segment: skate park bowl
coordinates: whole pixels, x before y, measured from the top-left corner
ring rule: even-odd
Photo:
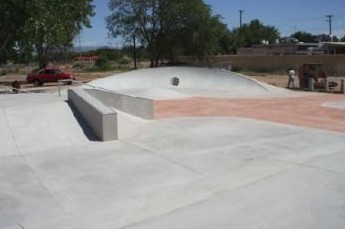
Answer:
[[[159,100],[174,99],[192,97],[227,97],[231,98],[238,97],[249,97],[266,96],[272,94],[283,93],[287,91],[268,85],[255,80],[240,74],[228,71],[214,69],[195,67],[163,67],[165,68],[143,69],[92,81],[90,84],[110,91],[125,95],[150,99],[153,100]]]
[[[277,88],[233,72],[214,69],[191,67],[165,67],[167,68],[145,69],[133,71],[93,81],[89,84],[92,88],[84,86],[80,88],[69,90],[68,95],[69,100],[83,117],[99,138],[103,140],[113,140],[118,139],[118,129],[113,127],[117,125],[117,115],[118,111],[137,117],[149,120],[157,118],[156,106],[157,102],[168,101],[174,101],[178,104],[182,100],[193,98],[251,98],[283,95],[287,93],[286,89]]]
[[[243,229],[252,228],[305,228],[309,229],[344,228],[345,184],[345,154],[344,95],[317,92],[279,90],[243,77],[244,89],[248,79],[256,89],[256,94],[249,91],[231,91],[240,87],[212,87],[200,89],[201,79],[194,85],[182,86],[188,78],[171,68],[134,71],[91,82],[91,86],[75,87],[68,102],[67,93],[20,93],[0,95],[0,127],[1,131],[0,152],[1,169],[0,229],[40,228],[59,229],[91,228],[104,229],[159,229],[186,228],[190,229],[229,228]],[[136,74],[142,72],[167,71],[173,72],[157,85],[144,87],[143,83],[134,80]],[[203,69],[199,75],[214,71],[216,77],[243,79],[231,72]],[[152,110],[151,119],[138,116],[150,114],[148,107]],[[125,85],[125,81],[132,78],[133,83]],[[109,96],[100,101],[102,93]],[[85,116],[83,121],[77,110]],[[95,135],[96,131],[100,135],[98,140]],[[118,109],[126,109],[133,114]],[[88,127],[94,124],[93,131]],[[120,140],[107,141],[112,138]]]

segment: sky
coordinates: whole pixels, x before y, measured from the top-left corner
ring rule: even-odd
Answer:
[[[211,6],[213,14],[219,14],[222,18],[222,22],[226,24],[230,30],[239,26],[240,16],[239,10],[243,10],[242,19],[242,23],[248,23],[254,19],[258,19],[264,24],[270,26],[275,26],[280,32],[281,36],[288,36],[297,31],[305,31],[314,34],[329,34],[329,26],[326,15],[333,15],[332,28],[332,34],[342,38],[345,34],[345,0],[204,0],[205,3]],[[108,0],[94,0],[95,10],[95,15],[91,21],[92,29],[84,28],[79,37],[75,41],[75,45],[88,46],[111,46],[115,47],[122,46],[122,39],[118,38],[109,38],[106,26],[105,17],[111,14],[108,8]]]

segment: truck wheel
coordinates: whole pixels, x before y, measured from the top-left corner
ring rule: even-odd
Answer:
[[[62,83],[65,85],[70,85],[74,82],[70,81],[66,81],[69,79],[65,79],[67,80]]]
[[[33,86],[37,87],[38,86],[42,85],[42,83],[38,80],[34,80],[33,82]]]

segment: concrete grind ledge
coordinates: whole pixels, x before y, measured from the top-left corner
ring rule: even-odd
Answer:
[[[94,89],[85,89],[86,92],[102,103],[109,107],[112,107],[116,109],[135,116],[146,119],[154,119],[154,101],[149,99],[144,98],[121,94],[113,92]]]
[[[89,94],[83,89],[77,88],[68,90],[68,100],[75,107],[86,122],[90,127],[94,133],[100,140],[105,141],[118,140],[117,113]]]

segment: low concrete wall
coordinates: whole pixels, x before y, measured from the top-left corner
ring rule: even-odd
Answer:
[[[68,90],[68,99],[79,112],[84,119],[91,128],[96,136],[103,141],[118,140],[117,125],[117,113],[106,106],[101,102],[92,96],[83,89],[77,88]]]
[[[154,101],[148,99],[119,94],[116,93],[93,89],[85,89],[88,93],[109,107],[113,107],[119,110],[130,114],[136,116],[146,119],[154,119]]]

